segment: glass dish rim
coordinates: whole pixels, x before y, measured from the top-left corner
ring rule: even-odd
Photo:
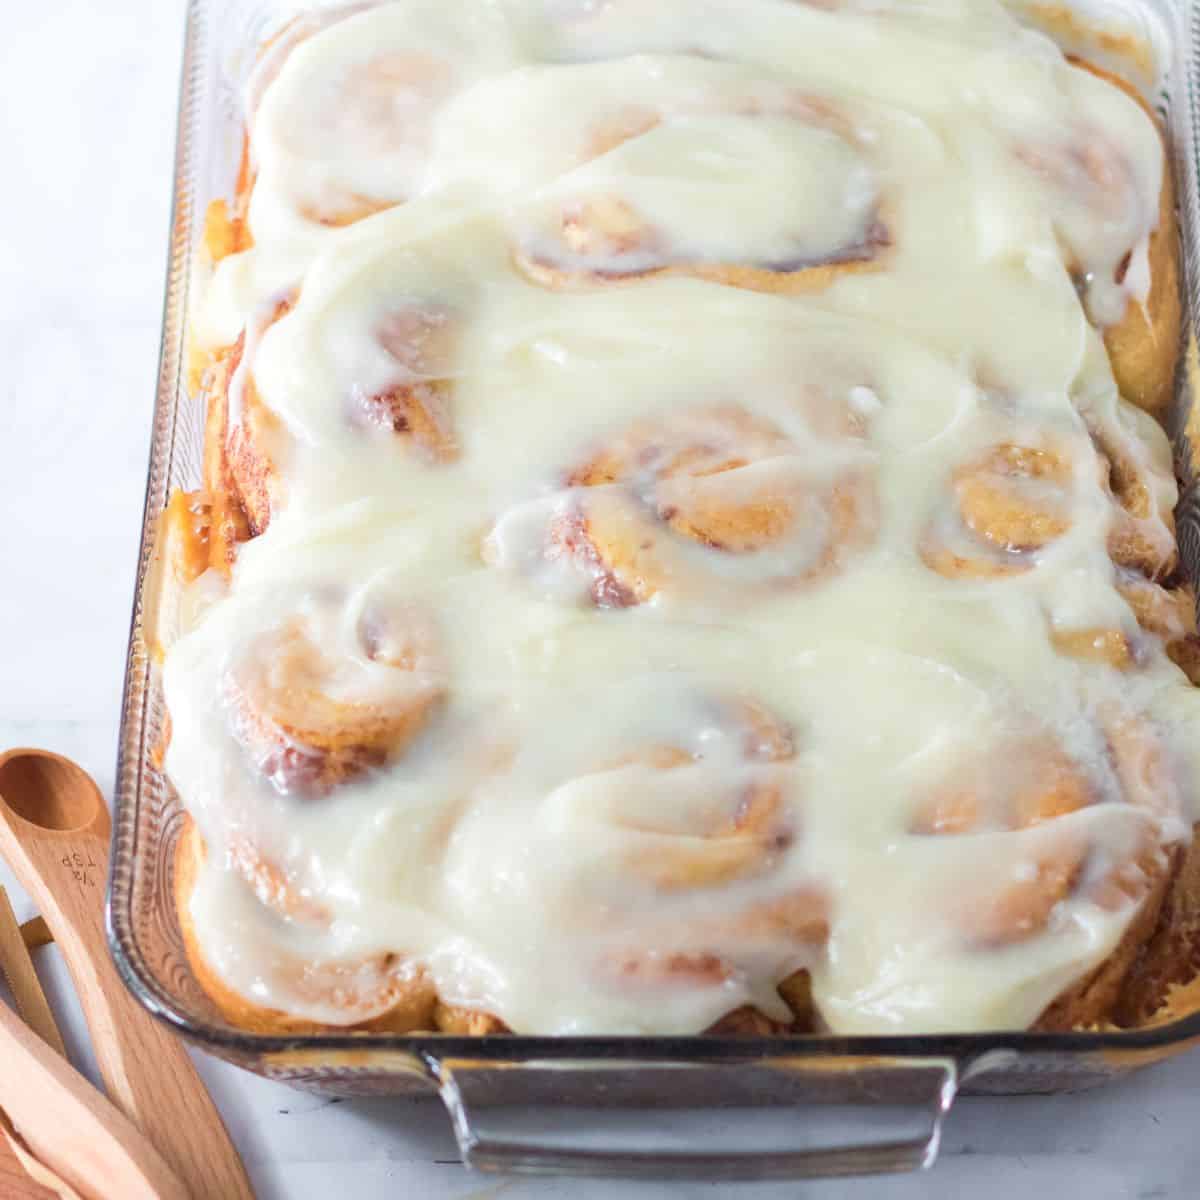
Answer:
[[[375,1056],[382,1068],[396,1053],[420,1058],[475,1057],[502,1063],[560,1059],[623,1059],[629,1061],[699,1063],[784,1056],[795,1058],[951,1058],[966,1062],[998,1050],[1078,1056],[1107,1051],[1130,1052],[1176,1048],[1200,1036],[1200,1011],[1141,1028],[1042,1032],[1026,1030],[919,1034],[731,1036],[697,1035],[539,1036],[503,1034],[469,1037],[423,1032],[404,1034],[366,1032],[267,1034],[218,1025],[187,1011],[157,981],[145,963],[134,934],[132,873],[138,838],[137,822],[147,758],[146,697],[153,667],[143,636],[146,595],[155,551],[157,518],[166,505],[179,415],[193,243],[198,223],[194,160],[200,129],[209,0],[187,0],[160,353],[142,526],[123,690],[113,810],[113,839],[106,908],[106,930],[109,949],[123,983],[148,1011],[175,1031],[221,1055],[355,1054],[356,1069],[370,1070]],[[1198,101],[1188,79],[1188,100],[1194,109]],[[1193,19],[1200,29],[1200,10],[1193,10]]]

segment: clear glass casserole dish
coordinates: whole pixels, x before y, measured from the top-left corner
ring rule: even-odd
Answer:
[[[461,1038],[356,1034],[276,1037],[246,1033],[223,1023],[189,970],[173,901],[172,872],[181,811],[155,759],[165,716],[160,683],[147,646],[154,606],[157,528],[171,491],[196,487],[201,469],[204,412],[185,387],[185,339],[196,249],[208,200],[229,193],[242,150],[238,84],[266,36],[301,5],[292,0],[189,0],[163,340],[118,761],[109,915],[111,949],[126,984],[153,1013],[209,1052],[265,1076],[332,1095],[438,1092],[451,1115],[465,1161],[479,1167],[508,1170],[762,1178],[900,1170],[932,1164],[943,1119],[958,1092],[1021,1093],[1075,1090],[1182,1051],[1200,1040],[1200,1013],[1130,1031],[891,1037],[679,1038]],[[1194,323],[1200,307],[1200,95],[1200,15],[1187,0],[1095,0],[1066,6],[1096,29],[1115,19],[1143,30],[1162,74],[1156,98],[1168,118],[1178,185],[1187,282],[1187,342],[1180,372],[1176,446],[1183,489],[1178,516],[1182,556],[1192,580],[1200,580],[1200,508],[1189,424],[1200,384]],[[717,1107],[728,1112],[729,1146],[695,1143],[669,1113]],[[1063,7],[1031,2],[1025,6],[1063,31]]]

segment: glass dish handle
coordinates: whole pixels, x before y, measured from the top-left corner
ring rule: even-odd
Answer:
[[[637,1177],[725,1179],[781,1179],[910,1171],[931,1166],[936,1158],[943,1121],[956,1095],[960,1076],[954,1059],[849,1059],[783,1055],[702,1061],[623,1061],[610,1057],[489,1060],[430,1055],[425,1062],[449,1114],[464,1162],[483,1171]]]

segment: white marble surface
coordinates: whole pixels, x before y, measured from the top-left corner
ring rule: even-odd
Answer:
[[[6,32],[0,43],[0,634],[0,745],[37,744],[74,756],[111,789],[121,677],[157,351],[176,87],[183,14],[182,0],[57,0],[53,3],[2,0]],[[1200,1139],[1196,1132],[1199,1054],[1085,1096],[960,1102],[950,1119],[941,1163],[931,1176],[794,1186],[624,1185],[552,1181],[494,1183],[461,1169],[445,1117],[433,1103],[379,1101],[330,1104],[206,1060],[201,1064],[243,1153],[261,1198],[513,1196],[748,1197],[1000,1197],[1184,1198],[1200,1191]],[[87,1071],[92,1068],[64,974],[52,951],[44,953],[45,973],[60,1010],[69,1014],[71,1053]]]

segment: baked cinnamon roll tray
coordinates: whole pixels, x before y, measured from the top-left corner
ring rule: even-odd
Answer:
[[[1194,470],[1198,36],[1182,1],[1065,5],[944,0],[505,0],[465,7],[410,0],[335,6],[196,0],[189,6],[162,359],[121,733],[109,935],[124,981],[154,1013],[212,1052],[269,1077],[340,1095],[439,1090],[469,1162],[502,1169],[780,1176],[902,1169],[932,1162],[942,1119],[958,1091],[1023,1092],[1082,1088],[1200,1039],[1200,649],[1195,610],[1200,544]],[[764,1108],[849,1116],[851,1134],[661,1152],[632,1137],[645,1108],[692,1108],[713,1096],[761,1132]],[[563,1109],[628,1108],[632,1134],[615,1145],[508,1129],[513,1108],[550,1102]]]

